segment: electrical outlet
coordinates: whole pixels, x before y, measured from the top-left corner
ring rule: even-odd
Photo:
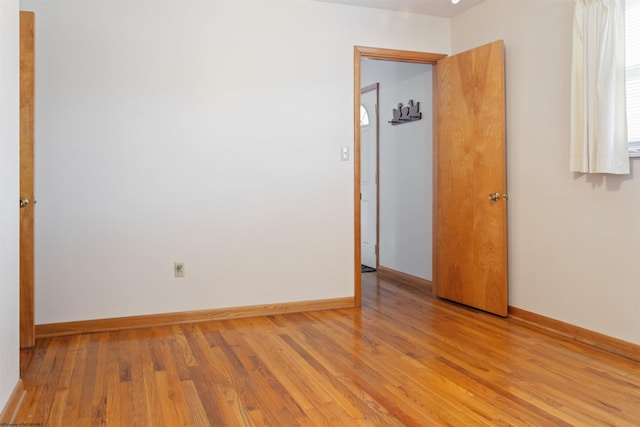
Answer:
[[[174,274],[176,278],[185,277],[185,266],[184,262],[174,262]]]

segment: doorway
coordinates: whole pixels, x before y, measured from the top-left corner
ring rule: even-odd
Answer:
[[[354,86],[355,90],[354,117],[358,120],[354,125],[355,132],[354,141],[354,184],[355,250],[354,293],[357,307],[361,304],[361,289],[362,279],[361,275],[362,247],[362,238],[361,207],[360,196],[362,191],[361,186],[362,162],[361,130],[359,120],[360,114],[362,78],[361,79],[362,59],[366,58],[390,61],[429,64],[433,64],[447,55],[374,48],[355,46],[354,51]]]
[[[431,288],[432,272],[432,218],[433,186],[432,182],[433,148],[433,66],[429,64],[363,59],[361,65],[361,81],[364,87],[375,81],[378,86],[378,109],[380,117],[378,151],[377,159],[368,159],[367,133],[369,129],[365,126],[361,126],[362,238],[362,264],[367,266],[366,258],[367,224],[366,220],[367,175],[374,177],[375,170],[368,172],[369,164],[377,160],[378,218],[377,234],[378,240],[377,269],[379,277],[398,281],[400,277],[416,285]],[[362,105],[366,104],[367,93],[362,93]]]

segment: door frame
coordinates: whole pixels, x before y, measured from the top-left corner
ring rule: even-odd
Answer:
[[[366,58],[399,62],[406,62],[428,64],[433,65],[433,84],[435,89],[435,77],[437,61],[449,55],[420,52],[358,46],[354,46],[354,53],[354,178],[354,296],[356,308],[361,306],[361,287],[362,281],[361,274],[361,218],[360,195],[361,164],[360,125],[359,121],[360,113],[361,69],[361,59]],[[438,143],[436,130],[436,122],[432,117],[433,125],[433,163],[432,167],[433,177],[433,200],[437,200],[436,195],[437,174],[436,153]],[[438,276],[435,270],[437,265],[436,254],[436,242],[434,237],[433,241],[432,260],[434,269],[433,273],[434,280]],[[433,237],[437,236],[437,210],[435,204],[432,204],[433,218]],[[434,294],[437,287],[437,282],[433,280]],[[437,99],[434,95],[433,99],[434,105]]]
[[[380,194],[379,189],[379,171],[380,159],[379,155],[380,145],[379,135],[380,135],[379,127],[380,123],[379,118],[379,89],[380,83],[377,82],[360,89],[360,95],[375,90],[376,92],[375,116],[376,126],[376,132],[375,136],[376,140],[375,145],[376,156],[375,173],[375,185],[376,201],[375,214],[376,223],[375,228],[376,232],[375,245],[375,265],[373,267],[377,269],[379,264],[379,250],[378,252],[380,230],[379,225],[380,206],[379,199]],[[361,150],[361,143],[359,147]]]

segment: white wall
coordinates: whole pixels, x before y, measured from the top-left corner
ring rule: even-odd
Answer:
[[[0,413],[4,407],[19,378],[19,213],[18,209],[19,191],[19,26],[18,1],[2,0],[0,4]]]
[[[432,78],[432,65],[364,59],[361,66],[362,87],[379,82],[380,122],[380,172],[379,265],[428,280],[432,280],[432,149],[433,145]],[[410,99],[420,103],[423,120],[394,126],[387,122],[392,119],[392,112],[400,102],[406,105]]]
[[[505,39],[506,49],[508,170],[509,204],[509,263],[510,305],[635,343],[640,342],[640,159],[632,159],[632,175],[622,177],[581,175],[569,172],[569,112],[571,33],[573,4],[571,0],[488,0],[452,20],[452,51],[458,52],[498,39]]]
[[[306,1],[197,1],[181,2],[23,0],[22,8],[36,11],[36,184],[38,203],[36,226],[36,324],[44,323],[353,296],[353,163],[340,161],[340,146],[353,144],[353,46],[358,45],[436,52],[449,52],[450,23],[448,19]],[[173,279],[173,260],[186,262],[186,278]]]

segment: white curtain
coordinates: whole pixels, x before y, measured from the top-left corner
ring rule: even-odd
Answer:
[[[571,106],[571,147],[570,170],[574,172],[624,174],[629,173],[629,153],[627,133],[625,62],[624,0],[576,0],[573,27],[573,44]]]

